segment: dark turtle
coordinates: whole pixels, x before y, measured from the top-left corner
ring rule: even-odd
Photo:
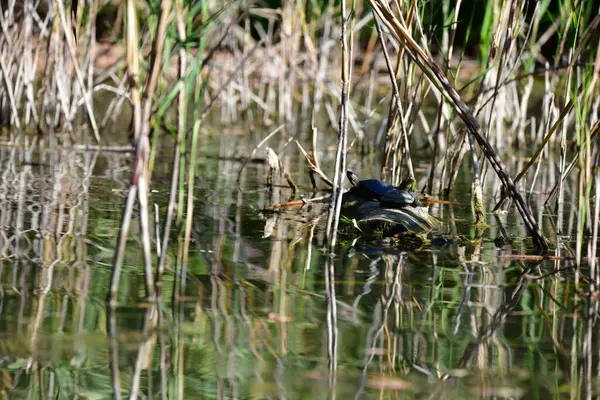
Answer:
[[[382,196],[381,195],[380,202],[382,207],[397,208],[406,206],[419,207],[421,206],[421,204],[417,195],[417,194],[411,191],[394,188]]]
[[[407,206],[419,207],[421,204],[416,194],[412,191],[401,189],[393,185],[387,184],[375,179],[361,180],[351,171],[347,171],[347,176],[353,187],[350,191],[353,194],[368,200],[372,200],[379,201],[382,207],[395,208],[399,208]]]

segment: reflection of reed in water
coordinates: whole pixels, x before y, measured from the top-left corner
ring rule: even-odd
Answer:
[[[85,252],[80,252],[80,246],[85,246],[84,238],[88,229],[90,193],[90,180],[114,179],[121,180],[127,160],[123,154],[111,153],[102,154],[89,152],[59,151],[38,151],[37,146],[32,146],[28,149],[19,147],[0,150],[0,248],[0,257],[4,260],[25,260],[36,263],[45,268],[51,268],[59,262],[84,261]]]
[[[101,322],[102,313],[95,303],[89,306],[88,298],[93,296],[90,290],[103,290],[102,278],[108,279],[108,275],[102,271],[101,263],[90,267],[90,257],[103,260],[104,238],[108,244],[112,242],[118,222],[113,223],[113,232],[106,237],[89,235],[89,231],[100,232],[99,225],[105,225],[104,232],[111,228],[102,217],[103,209],[107,210],[111,200],[101,190],[103,181],[123,180],[122,174],[128,162],[127,155],[115,153],[96,153],[61,150],[49,151],[35,144],[27,147],[0,148],[0,280],[1,284],[0,303],[0,322],[4,343],[19,353],[26,361],[27,369],[36,364],[41,368],[56,355],[76,351],[76,347],[50,334],[64,332],[78,333],[95,332]],[[114,195],[113,203],[121,199]],[[45,377],[51,379],[51,373]]]

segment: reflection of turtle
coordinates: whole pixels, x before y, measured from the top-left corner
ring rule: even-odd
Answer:
[[[427,207],[422,207],[417,195],[411,191],[383,183],[377,180],[361,180],[353,173],[348,170],[347,175],[353,187],[343,196],[342,215],[348,219],[355,221],[355,225],[365,234],[372,237],[391,236],[404,233],[425,234],[429,232],[437,226],[438,220],[429,214]]]
[[[427,207],[416,207],[408,206],[401,208],[390,208],[382,207],[373,202],[365,202],[367,203],[357,204],[352,207],[342,209],[342,213],[346,218],[355,220],[358,227],[362,232],[370,236],[380,237],[381,236],[391,236],[404,233],[425,234],[436,228],[438,224],[438,220],[429,213]]]
[[[382,207],[393,208],[401,208],[407,206],[417,207],[421,205],[417,195],[412,191],[401,189],[398,187],[384,183],[378,180],[372,179],[360,181],[358,177],[351,171],[347,171],[347,176],[353,187],[350,192],[359,197],[363,197],[365,201],[374,200],[379,201]]]

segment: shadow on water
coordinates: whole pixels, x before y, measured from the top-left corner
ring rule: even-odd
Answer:
[[[261,398],[274,396],[290,398],[370,398],[394,395],[437,398],[474,397],[545,398],[597,394],[598,356],[595,351],[597,300],[583,270],[576,272],[571,261],[560,258],[541,260],[528,256],[525,242],[492,240],[524,236],[516,215],[490,216],[483,240],[473,240],[468,199],[431,210],[442,220],[440,234],[453,240],[441,246],[431,245],[406,253],[388,245],[344,240],[333,260],[337,351],[335,380],[329,379],[330,344],[324,228],[327,204],[312,204],[274,214],[262,214],[264,206],[288,199],[289,190],[278,186],[270,194],[263,184],[267,166],[249,162],[236,182],[242,163],[235,157],[248,153],[242,138],[229,135],[207,140],[199,164],[193,249],[180,292],[175,292],[174,256],[168,259],[163,296],[157,305],[146,303],[140,245],[130,238],[119,297],[120,305],[112,314],[104,306],[131,160],[129,154],[58,151],[20,148],[0,149],[0,364],[2,391],[11,397],[88,398],[120,397],[137,388],[149,397],[178,398]],[[151,199],[163,213],[168,195],[168,164],[158,163],[153,180],[158,183]],[[308,186],[307,177],[297,177],[300,185]],[[298,165],[298,159],[285,159],[286,164]],[[137,221],[131,225],[136,238]]]

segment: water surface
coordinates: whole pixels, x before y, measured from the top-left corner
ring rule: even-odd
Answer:
[[[489,225],[477,239],[469,205],[469,176],[461,178],[452,204],[431,208],[442,221],[439,233],[453,242],[406,253],[392,246],[343,239],[333,259],[334,285],[327,285],[324,233],[327,205],[314,204],[277,213],[263,213],[265,206],[289,199],[290,190],[282,186],[269,193],[264,183],[267,169],[263,163],[243,163],[239,157],[247,155],[255,142],[245,136],[228,133],[203,137],[195,189],[196,204],[192,245],[184,280],[174,275],[177,240],[172,240],[163,293],[157,309],[146,301],[138,220],[134,219],[115,314],[109,313],[105,302],[132,158],[127,153],[101,153],[14,148],[0,149],[0,366],[3,394],[10,398],[108,398],[138,390],[140,398],[447,398],[561,398],[597,394],[597,301],[586,278],[586,267],[576,274],[572,261],[541,260],[523,255],[533,254],[517,213],[498,215],[487,214]],[[159,206],[162,221],[168,196],[170,153],[158,157],[151,201]],[[306,197],[312,196],[304,165],[295,150],[286,151],[286,162]],[[546,233],[551,233],[547,211],[534,206]],[[364,177],[376,174],[367,164],[354,163],[352,167]],[[176,283],[183,286],[183,294],[177,295]]]

